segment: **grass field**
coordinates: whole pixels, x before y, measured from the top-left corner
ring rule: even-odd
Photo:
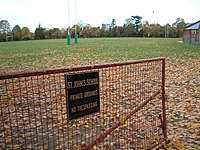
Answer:
[[[169,62],[175,63],[180,61],[183,59],[189,61],[196,61],[199,57],[199,51],[200,47],[191,45],[182,44],[177,42],[178,39],[165,39],[143,38],[115,38],[108,39],[80,39],[78,45],[74,45],[73,42],[69,47],[66,43],[66,40],[51,40],[31,41],[0,43],[0,72],[5,72],[27,70],[35,70],[49,68],[62,67],[82,65],[89,64],[130,60],[147,58],[160,57],[166,57]]]
[[[66,40],[51,40],[31,41],[0,43],[0,73],[43,69],[52,68],[59,68],[71,66],[78,66],[92,64],[123,61],[128,60],[142,59],[158,57],[166,57],[166,94],[168,95],[167,106],[168,136],[175,148],[180,149],[184,149],[185,146],[188,149],[198,149],[200,146],[200,137],[199,133],[200,123],[200,119],[199,115],[200,109],[200,46],[190,45],[177,42],[182,39],[167,39],[145,38],[102,38],[97,39],[79,39],[79,43],[76,45],[72,43],[69,47],[66,43]]]

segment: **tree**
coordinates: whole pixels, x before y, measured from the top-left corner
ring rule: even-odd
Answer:
[[[21,31],[21,39],[24,40],[31,40],[32,39],[32,35],[28,27],[23,27]]]
[[[43,31],[45,36],[45,39],[52,39],[53,35],[53,29],[49,29],[45,28]],[[66,35],[65,34],[65,36],[66,36]]]
[[[85,28],[84,26],[82,32],[83,37],[88,37],[89,36],[90,28],[91,30],[91,25],[90,24],[86,24]]]
[[[178,36],[179,37],[183,37],[183,30],[185,29],[186,25],[186,23],[185,22],[181,22],[177,24]]]
[[[186,24],[183,18],[180,17],[176,19],[176,20],[172,25],[172,26],[169,31],[170,31],[169,36],[172,37],[178,37],[176,38],[184,36],[183,35],[183,31],[186,26]]]
[[[67,32],[68,32],[67,29],[63,28],[60,30],[61,34],[61,38],[66,38]]]
[[[138,32],[139,32],[141,28],[140,28],[142,24],[141,21],[142,17],[140,16],[131,16],[131,17],[133,21],[134,26],[135,25],[137,33]]]
[[[0,23],[0,41],[5,41],[6,39],[7,33],[10,32],[10,25],[8,21],[6,20],[1,20]]]
[[[115,37],[117,35],[116,30],[117,30],[116,21],[115,19],[112,19],[112,22],[110,26],[110,37]]]
[[[35,39],[38,39],[36,40],[41,39],[45,39],[45,35],[44,30],[41,26],[40,23],[37,29],[36,27],[35,34]]]
[[[14,40],[18,41],[21,40],[21,29],[19,25],[15,25],[12,30]]]
[[[132,23],[133,24],[132,18],[127,18],[126,20],[125,18],[124,27],[126,27],[130,24]]]
[[[75,30],[76,28],[76,33],[79,35],[82,29],[80,26],[75,24],[75,26],[74,24],[72,28],[71,29],[71,34],[73,38],[75,34]]]
[[[136,31],[135,27],[131,22],[129,25],[125,27],[125,33],[124,31],[125,36],[129,37],[133,37],[135,35]]]
[[[44,28],[43,33],[44,31],[45,39],[50,39],[50,33],[49,35],[50,30],[48,28]]]
[[[176,21],[171,25],[175,27],[180,23],[183,22],[185,22],[183,18],[180,17],[176,19]]]
[[[142,17],[138,16],[131,16],[131,18],[129,18],[125,19],[124,27],[125,29],[125,36],[141,36],[142,25],[141,21]],[[134,29],[131,29],[132,26]]]
[[[116,27],[116,21],[117,20],[113,19],[112,18],[111,29]]]
[[[124,36],[124,28],[122,27],[117,27],[116,34],[117,37],[121,37]]]
[[[152,37],[161,37],[163,33],[162,30],[161,25],[159,24],[151,24],[150,27],[150,31],[149,35]]]
[[[169,30],[169,36],[170,38],[174,38],[177,37],[177,31],[176,27],[171,27]]]
[[[83,20],[79,20],[78,22],[78,26],[82,29],[85,25],[85,24]]]
[[[148,21],[144,21],[142,25],[142,31],[143,37],[149,37],[150,35],[150,26]]]
[[[134,36],[136,32],[135,27],[133,23],[133,22],[132,18],[127,18],[126,20],[125,18],[124,27],[124,36],[130,37]]]
[[[61,37],[60,31],[59,28],[53,28],[52,33],[52,37],[53,39],[57,39]]]
[[[10,25],[8,21],[6,20],[1,20],[0,23],[0,34],[6,34],[9,30],[10,32]]]

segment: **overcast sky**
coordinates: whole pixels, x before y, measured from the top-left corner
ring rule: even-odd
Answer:
[[[169,23],[171,24],[175,22],[176,18],[180,17],[186,20],[184,22],[195,22],[200,20],[200,0],[0,0],[0,20],[8,20],[10,24],[12,29],[14,25],[20,25],[21,28],[27,26],[33,33],[40,23],[42,27],[51,28],[57,27],[58,28],[65,28],[69,25],[71,26],[81,20],[81,21],[94,27],[101,26],[102,23],[110,23],[114,18],[118,26],[123,26],[125,18],[129,18],[134,15],[138,15],[141,16],[143,21],[146,20],[150,23],[158,23],[162,25]],[[68,11],[68,3],[70,7]],[[69,14],[69,20],[67,19]]]

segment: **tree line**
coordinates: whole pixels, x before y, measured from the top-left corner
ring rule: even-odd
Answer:
[[[115,19],[112,19],[112,22],[108,24],[102,24],[102,27],[93,27],[89,24],[84,24],[80,22],[76,25],[72,26],[70,29],[70,33],[73,38],[74,35],[76,31],[79,37],[79,38],[84,37],[84,38],[93,37],[164,37],[175,38],[182,37],[183,35],[183,29],[190,23],[185,23],[184,19],[182,18],[177,18],[175,22],[171,24],[167,24],[163,26],[157,23],[149,24],[149,22],[147,21],[142,22],[142,17],[140,16],[132,16],[129,18],[125,19],[124,25],[122,26],[117,26],[116,21]],[[29,28],[25,27],[21,28],[19,25],[15,25],[11,31],[10,27],[10,23],[6,20],[1,20],[0,23],[0,41],[12,40],[16,41],[25,40],[30,40],[49,39],[53,39],[66,38],[67,32],[68,34],[68,29],[66,28],[58,29],[60,28],[47,29],[49,28],[44,28],[40,25],[36,28],[34,33],[30,32]]]

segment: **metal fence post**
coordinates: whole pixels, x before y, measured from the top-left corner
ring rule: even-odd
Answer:
[[[164,136],[167,141],[167,127],[166,116],[166,112],[165,97],[165,59],[163,59],[162,62],[162,101],[163,115],[163,122]]]

